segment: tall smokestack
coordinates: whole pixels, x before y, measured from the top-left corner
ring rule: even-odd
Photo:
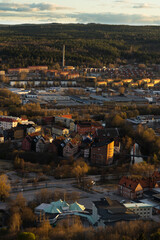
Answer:
[[[65,62],[65,45],[63,45],[63,56],[62,63],[62,67],[64,70]]]

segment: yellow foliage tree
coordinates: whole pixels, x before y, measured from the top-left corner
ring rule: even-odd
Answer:
[[[4,200],[3,201],[8,197],[9,197],[9,193],[11,188],[10,183],[9,183],[7,175],[3,174],[1,175],[0,176],[0,200]]]

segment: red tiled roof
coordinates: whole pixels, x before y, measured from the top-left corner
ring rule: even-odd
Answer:
[[[0,117],[0,121],[3,122],[19,122],[17,120],[10,118],[6,118]]]
[[[125,176],[123,176],[120,181],[119,184],[120,185],[122,185],[126,187],[127,188],[131,189],[133,192],[135,190],[137,186],[140,182],[140,181],[136,179],[134,180],[129,178]]]
[[[154,178],[158,178],[160,181],[160,172],[156,171],[155,171],[152,176]]]
[[[156,183],[158,182],[156,181],[160,181],[160,173],[157,171],[155,171],[150,179],[150,176],[149,178],[135,179],[129,178],[125,176],[122,177],[119,183],[119,185],[124,185],[125,187],[130,189],[134,191],[139,183],[142,187],[143,188],[154,188]]]

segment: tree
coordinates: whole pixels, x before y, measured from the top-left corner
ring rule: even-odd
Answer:
[[[124,121],[118,114],[114,116],[111,123],[113,125],[111,126],[118,127],[119,127],[123,125],[124,123]]]
[[[36,217],[31,209],[32,208],[26,207],[22,209],[22,214],[21,214],[23,225],[23,227],[32,227],[34,223],[34,222],[36,219]]]
[[[22,193],[18,193],[18,196],[17,194],[16,199],[11,202],[11,211],[12,209],[14,213],[14,209],[18,209],[18,211],[23,210],[26,206],[26,199],[24,198]]]
[[[10,227],[10,231],[13,232],[18,232],[20,230],[21,222],[21,217],[19,213],[17,212],[18,213],[14,213],[10,218],[10,225],[9,223]]]
[[[0,176],[0,200],[3,201],[8,197],[9,197],[9,193],[11,188],[10,183],[9,183],[7,175],[3,174],[1,175]]]
[[[35,199],[36,203],[39,204],[44,202],[47,203],[51,201],[53,197],[53,195],[52,191],[51,191],[47,189],[41,189],[41,191],[36,194]]]
[[[24,159],[20,158],[17,156],[16,155],[14,162],[14,166],[16,169],[20,169],[24,170],[24,166],[25,164]]]
[[[159,230],[155,233],[151,234],[151,240],[160,240],[160,229],[157,229]]]
[[[120,87],[119,90],[120,95],[124,95],[125,89],[124,87]]]
[[[143,163],[137,163],[133,165],[132,165],[131,169],[131,173],[134,175],[138,175],[144,177],[148,176],[149,177],[152,175],[155,170],[155,169],[154,165],[149,164],[145,162],[141,162]]]
[[[18,234],[18,240],[35,240],[36,238],[34,233],[26,232],[22,232]]]
[[[73,173],[76,177],[79,184],[81,181],[82,177],[84,177],[84,175],[88,172],[89,168],[87,164],[81,159],[77,160],[74,164]]]
[[[50,230],[52,230],[52,228],[50,224],[49,220],[45,220],[41,225],[39,229],[38,230],[38,235],[42,237],[43,238],[44,238],[48,239],[48,235]]]

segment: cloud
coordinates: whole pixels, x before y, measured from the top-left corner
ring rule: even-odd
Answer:
[[[90,14],[82,13],[76,15],[77,22],[81,22],[88,23],[93,22],[107,24],[136,24],[134,25],[141,24],[160,24],[160,16],[151,16],[136,14],[118,14],[108,13]],[[74,16],[75,18],[75,15]]]
[[[160,25],[160,16],[152,16],[137,14],[118,14],[109,12],[103,13],[79,13],[81,12],[73,13],[59,13],[56,11],[52,11],[43,10],[39,11],[34,11],[36,12],[30,11],[24,13],[20,11],[18,12],[11,11],[13,12],[7,12],[5,11],[0,13],[0,20],[1,22],[16,23],[49,23],[53,22],[58,23],[91,23],[112,24],[116,24],[137,25]],[[34,5],[32,8],[34,9]]]
[[[142,8],[140,9],[149,8],[153,8],[155,6],[152,6],[147,3],[141,3],[143,4],[134,5],[133,8]]]
[[[0,12],[27,12],[44,11],[49,11],[66,10],[73,10],[73,8],[63,6],[55,5],[57,4],[41,3],[36,3],[26,4],[12,3],[6,2],[8,3],[2,2],[0,4]]]

